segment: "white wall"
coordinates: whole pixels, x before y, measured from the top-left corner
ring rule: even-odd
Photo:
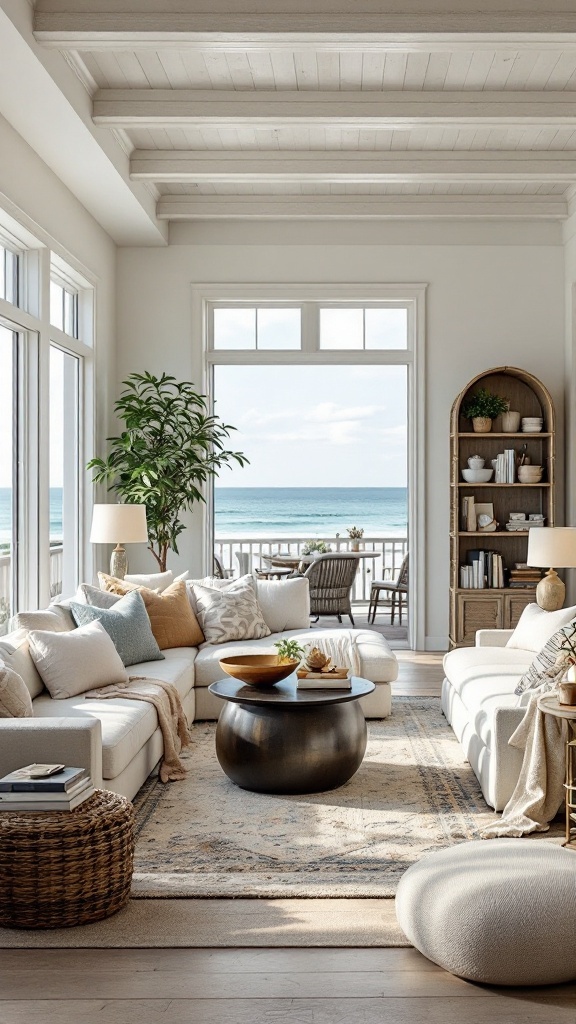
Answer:
[[[448,632],[449,540],[449,414],[453,399],[472,376],[494,365],[517,365],[537,375],[550,390],[563,423],[565,353],[563,248],[560,228],[556,224],[486,223],[281,223],[173,225],[170,247],[163,250],[124,249],[118,252],[118,379],[135,370],[163,371],[202,383],[203,363],[200,338],[191,336],[191,284],[202,282],[250,283],[301,282],[392,283],[427,282],[426,377],[426,517],[428,526],[426,572],[427,607],[426,630],[428,648],[445,645]],[[173,564],[200,572],[201,516],[182,538],[181,555]],[[137,555],[151,569],[149,557]]]
[[[111,407],[116,392],[115,341],[116,317],[116,248],[111,239],[80,203],[9,124],[0,115],[0,207],[37,237],[39,241],[56,252],[73,267],[89,276],[95,288],[96,303],[95,310],[95,430],[96,446],[101,449],[109,432]],[[89,527],[90,511],[86,509],[85,527]]]

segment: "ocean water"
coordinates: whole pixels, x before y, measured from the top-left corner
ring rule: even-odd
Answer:
[[[215,487],[215,537],[299,536],[309,538],[334,538],[337,532],[346,539],[348,528],[354,526],[364,529],[365,536],[401,536],[407,533],[407,488],[227,488]]]
[[[281,537],[332,538],[339,532],[345,539],[347,529],[352,526],[363,528],[366,536],[401,536],[407,533],[407,488],[227,488],[215,487],[215,537],[255,537],[274,536]],[[62,488],[50,488],[50,538],[54,540],[62,539]],[[11,506],[11,489],[0,487],[0,544],[10,542]]]
[[[50,540],[62,540],[62,488],[51,488],[49,499],[50,529]],[[6,545],[10,543],[11,537],[11,498],[12,492],[10,488],[0,488],[0,544]]]

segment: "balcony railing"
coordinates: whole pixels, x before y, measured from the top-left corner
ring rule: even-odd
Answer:
[[[408,547],[407,537],[365,537],[360,542],[360,550],[365,553],[374,552],[373,557],[360,559],[352,597],[353,603],[366,603],[369,599],[372,579],[394,579],[397,575]],[[215,550],[227,570],[231,570],[235,576],[240,575],[237,553],[249,554],[251,567],[266,566],[265,557],[280,552],[296,557],[302,554],[302,549],[310,537],[289,537],[259,538],[230,538],[220,537],[215,540]],[[346,538],[327,538],[323,540],[335,552],[351,551],[351,541]]]
[[[11,583],[11,555],[7,553],[0,555],[0,636],[7,631],[9,620],[13,613],[10,607]],[[50,594],[52,598],[61,593],[62,585],[62,557],[63,549],[62,545],[51,546],[50,555]]]

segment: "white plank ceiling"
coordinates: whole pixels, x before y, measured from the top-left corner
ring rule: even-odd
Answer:
[[[169,220],[220,217],[457,217],[566,218],[576,187],[576,32],[552,36],[492,33],[414,38],[340,35],[337,42],[314,34],[261,34],[213,35],[171,29],[154,37],[151,30],[129,33],[119,14],[88,22],[84,0],[69,24],[58,0],[39,0],[36,35],[41,45],[61,49],[92,97],[94,123],[114,133],[129,154],[131,178],[143,181],[156,197],[158,217]]]

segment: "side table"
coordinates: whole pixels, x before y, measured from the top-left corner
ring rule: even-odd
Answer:
[[[129,898],[133,865],[134,841],[134,816],[132,804],[124,798],[108,791],[99,790],[73,811],[19,812],[3,811],[0,815],[0,925],[17,928],[59,928],[89,923],[108,917],[123,907]]]
[[[566,823],[566,836],[563,846],[576,850],[576,706],[560,704],[556,696],[545,694],[538,701],[538,707],[542,712],[566,720],[568,724],[568,739],[566,745],[565,805]]]

